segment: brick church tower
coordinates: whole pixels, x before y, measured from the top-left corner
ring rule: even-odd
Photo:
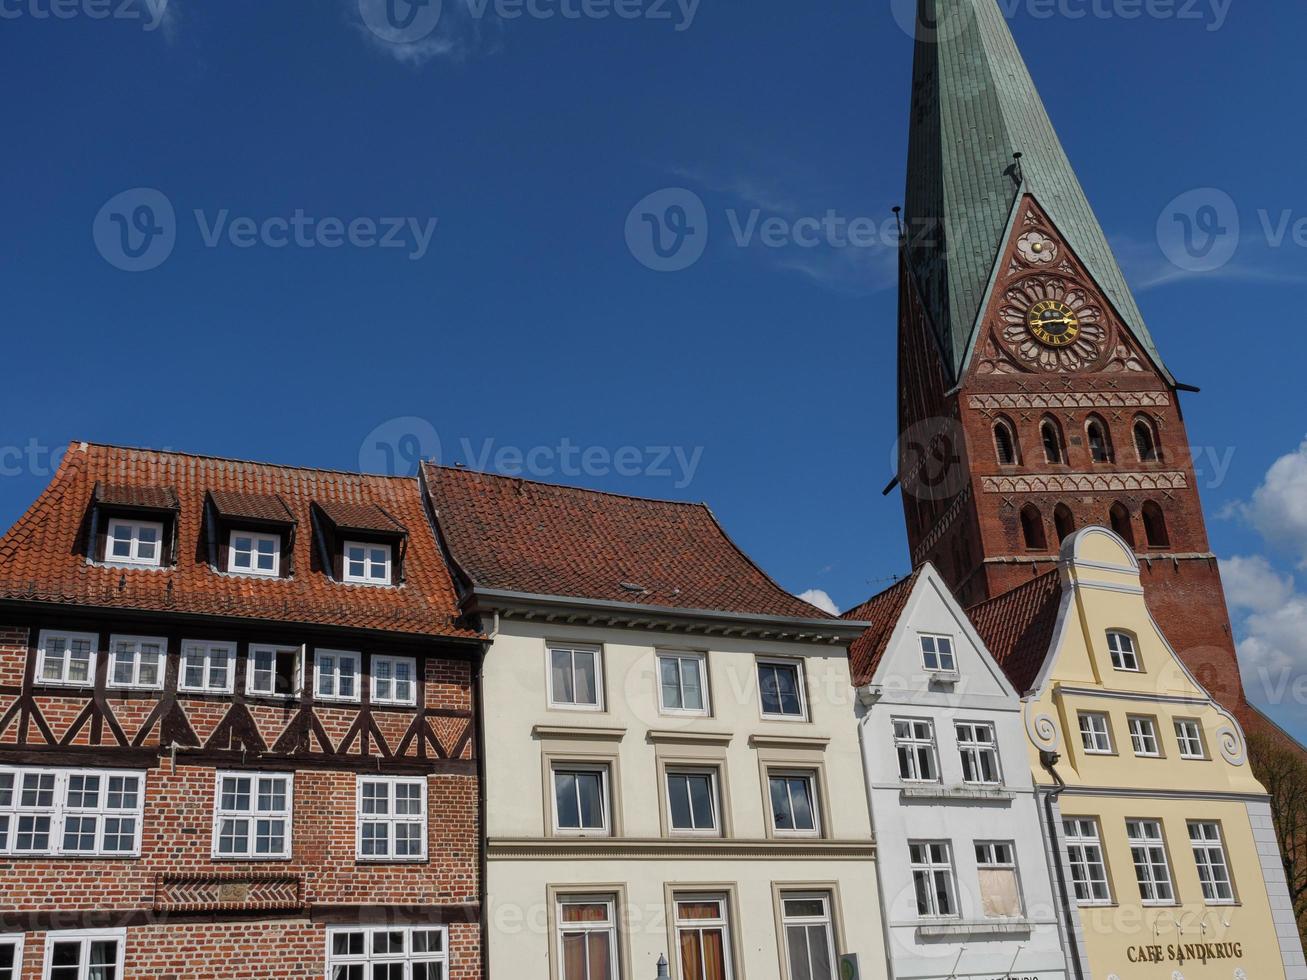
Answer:
[[[1245,718],[1256,718],[1244,700],[1220,574],[1208,541],[1178,392],[1188,390],[1171,376],[1053,128],[996,0],[921,0],[914,70],[899,321],[899,473],[913,566],[930,559],[967,606],[998,594],[1053,568],[1061,539],[1085,524],[1109,525],[1132,544],[1141,561],[1149,608],[1176,649],[1214,695]]]

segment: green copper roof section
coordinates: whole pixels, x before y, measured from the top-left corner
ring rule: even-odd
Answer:
[[[1013,208],[1021,193],[1032,193],[1142,346],[1169,379],[1140,310],[1067,157],[996,0],[919,0],[905,212],[910,263],[955,380],[962,377],[971,355],[982,304],[995,277]],[[1013,165],[1016,152],[1024,154],[1019,169]]]

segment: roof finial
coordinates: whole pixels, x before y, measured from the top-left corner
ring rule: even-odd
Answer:
[[[1022,161],[1024,155],[1022,151],[1018,151],[1013,154],[1014,163],[1012,169],[1013,178],[1019,184],[1024,181]]]
[[[894,206],[892,210],[895,216],[899,237],[901,241],[904,236],[903,222],[901,216],[902,210],[902,206]]]

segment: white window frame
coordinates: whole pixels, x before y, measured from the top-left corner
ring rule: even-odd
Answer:
[[[286,861],[291,859],[293,849],[294,773],[252,770],[218,770],[215,774],[215,786],[211,856],[215,861],[230,862],[253,862]],[[283,820],[283,849],[279,852],[257,853],[257,824],[260,819]],[[246,851],[225,853],[220,851],[222,822],[227,819],[248,821]],[[222,804],[223,784],[225,778],[250,780],[250,804],[248,809],[224,809]],[[264,779],[285,779],[285,809],[259,810],[259,782]]]
[[[619,957],[619,939],[616,916],[617,898],[611,894],[590,895],[569,894],[557,896],[555,905],[556,945],[558,964],[557,976],[562,977],[566,975],[566,940],[569,935],[585,935],[587,960],[589,956],[589,936],[597,934],[605,935],[608,939],[609,953],[608,975],[616,980],[620,978]],[[564,908],[568,906],[604,906],[608,912],[604,921],[588,921],[568,922],[564,916]]]
[[[1110,659],[1114,670],[1129,673],[1142,673],[1143,669],[1136,638],[1134,634],[1122,629],[1109,629],[1106,634]]]
[[[331,980],[335,966],[361,965],[365,976],[371,978],[373,971],[369,968],[375,965],[393,964],[414,965],[441,964],[441,977],[451,977],[450,967],[449,928],[442,924],[423,924],[419,925],[369,926],[331,926],[327,928],[325,980]],[[363,934],[363,952],[359,954],[337,954],[334,950],[334,939],[341,934]],[[403,951],[396,953],[375,951],[375,936],[387,933],[403,933]],[[413,952],[413,933],[437,933],[441,936],[439,952]]]
[[[178,673],[178,690],[183,692],[219,694],[233,694],[235,686],[235,673],[236,647],[235,643],[223,641],[185,640],[181,644]],[[200,685],[191,685],[187,680],[187,656],[198,650],[202,658],[202,680]],[[220,657],[225,660],[226,672],[226,683],[220,686],[213,686],[212,677],[215,660]]]
[[[813,769],[783,767],[767,768],[766,802],[770,816],[772,832],[776,837],[818,838],[823,835],[823,817],[820,797],[819,772]],[[777,826],[775,808],[772,804],[772,779],[799,780],[807,782],[809,801],[814,826],[809,829],[782,829]],[[793,795],[787,782],[786,797],[793,815]]]
[[[374,654],[371,659],[371,667],[369,680],[371,700],[374,704],[408,706],[413,706],[417,704],[418,670],[417,658],[412,657]],[[394,666],[407,663],[411,671],[408,680],[409,694],[403,698],[397,695],[398,687],[401,682],[395,675]],[[380,692],[379,682],[385,680],[391,685],[391,694],[383,696]],[[390,676],[386,678],[379,678],[383,666],[390,667]]]
[[[314,648],[313,695],[315,701],[355,703],[361,702],[362,676],[362,653],[355,651],[349,651],[324,648]],[[342,676],[347,676],[347,672],[342,669],[345,664],[352,664],[353,694],[340,694]],[[330,672],[324,672],[324,659],[332,661],[332,668]],[[322,686],[324,679],[330,681],[330,689],[324,693]]]
[[[548,703],[549,708],[555,710],[605,712],[604,665],[604,648],[600,645],[551,642],[546,644],[546,676]],[[593,655],[595,703],[576,701],[577,654]],[[561,700],[554,684],[554,653],[567,654],[570,662],[573,701]]]
[[[0,818],[5,830],[0,835],[0,855],[16,857],[97,858],[131,859],[140,857],[146,790],[146,772],[141,770],[97,769],[0,766],[0,780],[9,785],[9,791],[0,790]],[[70,849],[65,847],[65,831],[69,818],[94,817],[96,821],[95,847],[91,849]],[[18,849],[17,844],[19,820],[24,817],[49,820],[48,843],[44,848]],[[107,822],[116,819],[134,820],[131,850],[108,850],[104,845]],[[69,788],[73,777],[99,778],[95,807],[74,807],[69,805]],[[109,780],[114,778],[136,779],[136,805],[130,808],[109,806]],[[26,805],[21,801],[25,776],[49,778],[51,804],[47,806],[38,802]]]
[[[1141,904],[1154,907],[1171,907],[1179,904],[1169,858],[1164,828],[1161,820],[1148,818],[1131,818],[1126,821],[1127,838],[1141,898]],[[1156,837],[1152,836],[1148,831],[1156,828]],[[1146,851],[1141,862],[1140,850]]]
[[[42,685],[83,688],[95,686],[99,652],[99,636],[93,633],[77,632],[50,629],[39,632],[35,684]],[[88,664],[88,676],[85,681],[67,679],[72,660],[70,653],[74,641],[84,641],[90,644],[90,654]],[[49,641],[57,639],[66,640],[68,645],[63,655],[59,659],[61,666],[60,679],[49,679],[44,676],[48,659],[47,652]]]
[[[347,583],[368,585],[380,587],[393,585],[393,544],[353,540],[344,542],[342,548],[342,580]],[[351,559],[349,551],[354,548],[363,549],[363,575],[353,575],[350,570]],[[385,556],[383,566],[385,574],[383,578],[373,577],[371,573],[375,567],[372,556],[373,549],[384,550]]]
[[[3,980],[21,980],[24,969],[23,955],[25,934],[21,933],[13,934],[0,934],[0,947],[7,946],[13,948],[13,963],[11,975]]]
[[[919,919],[924,921],[953,920],[960,918],[961,912],[952,842],[944,840],[910,840],[908,844],[913,893]],[[940,875],[946,875],[948,901],[953,908],[942,912],[937,903],[937,894]],[[926,892],[928,909],[923,911],[916,889],[917,875],[927,875],[931,887]],[[944,849],[945,857],[944,861],[936,861],[931,849],[940,847]],[[917,860],[913,854],[913,848],[924,848],[925,859]]]
[[[162,690],[166,675],[169,652],[167,638],[161,637],[122,635],[110,635],[108,647],[108,664],[106,684],[109,688],[121,689]],[[157,680],[154,684],[140,681],[143,659],[141,647],[147,644],[156,644],[161,648],[158,657]],[[121,643],[131,644],[134,648],[132,654],[132,676],[129,682],[120,681],[116,679],[118,656],[117,646]]]
[[[687,651],[670,651],[659,651],[656,655],[657,674],[655,681],[658,691],[659,709],[662,714],[686,716],[709,716],[711,712],[711,699],[708,682],[708,662],[706,653]],[[683,704],[685,699],[685,664],[692,663],[697,666],[702,704],[700,709],[670,706],[664,699],[663,668],[664,661],[671,661],[676,664],[677,676],[677,692]]]
[[[666,800],[668,830],[670,834],[679,836],[722,837],[722,819],[720,799],[719,772],[717,768],[701,766],[676,765],[667,767],[664,773],[664,785]],[[687,828],[675,826],[672,805],[672,782],[673,778],[707,778],[709,785],[709,801],[712,813],[712,824],[708,827],[695,827]],[[691,797],[691,818],[693,822],[693,802]]]
[[[1015,840],[987,840],[974,842],[977,873],[979,885],[979,873],[983,871],[1011,871],[1018,908],[1015,914],[1008,916],[986,916],[993,919],[1021,919],[1025,914],[1025,904],[1020,871],[1018,866]],[[1003,859],[999,849],[1006,849],[1008,859]],[[984,889],[980,888],[982,904]]]
[[[1210,906],[1227,906],[1237,904],[1237,897],[1221,823],[1214,820],[1189,820],[1188,825],[1189,838],[1205,903]],[[1225,882],[1219,882],[1214,872],[1218,867],[1223,874]],[[1228,894],[1223,896],[1219,892],[1223,885]],[[1195,831],[1200,832],[1201,836],[1195,839]]]
[[[1088,755],[1111,755],[1115,754],[1112,736],[1110,715],[1100,712],[1078,712],[1078,722],[1082,750]],[[1102,721],[1101,729],[1094,724],[1095,721]],[[1089,728],[1086,727],[1086,722],[1090,722]]]
[[[1162,747],[1156,719],[1152,716],[1132,715],[1127,718],[1128,728],[1131,740],[1132,749],[1135,756],[1141,758],[1162,758]]]
[[[610,765],[606,763],[578,762],[559,760],[550,766],[550,803],[554,833],[559,836],[602,837],[612,837],[612,774]],[[598,774],[600,786],[600,802],[602,822],[600,827],[562,827],[558,803],[558,777],[562,774],[583,774]],[[579,789],[577,797],[579,819],[581,811]]]
[[[830,892],[795,892],[783,891],[779,894],[781,926],[787,965],[792,961],[793,951],[791,945],[790,928],[803,929],[806,940],[811,940],[807,930],[817,927],[821,928],[824,936],[831,980],[836,980],[839,974],[840,966],[835,947],[834,924]],[[824,912],[819,916],[791,915],[787,909],[787,903],[797,901],[820,901]],[[808,972],[810,976],[815,976],[809,943]]]
[[[105,565],[139,567],[163,567],[164,531],[164,522],[117,518],[110,518],[107,524],[106,531],[104,561]],[[126,557],[112,555],[115,538],[115,530],[121,527],[130,529],[129,548],[130,554]],[[144,558],[140,556],[141,547],[140,532],[148,527],[156,532],[155,555],[153,559]]]
[[[89,954],[92,943],[112,941],[116,943],[117,956],[114,975],[115,980],[122,980],[125,976],[125,952],[127,933],[127,928],[65,930],[48,932],[45,939],[42,975],[42,980],[50,980],[53,966],[53,951],[56,944],[81,943],[81,951],[79,957],[78,980],[87,980],[91,976],[89,968]]]
[[[948,674],[958,673],[956,648],[953,636],[945,634],[918,633],[923,668],[929,673]],[[940,649],[940,641],[944,641],[948,647],[947,651]],[[927,640],[934,649],[927,651]],[[945,663],[945,657],[950,662],[946,667]],[[933,658],[934,664],[930,663]]]
[[[958,721],[955,725],[955,733],[965,782],[969,785],[980,786],[1001,786],[1003,782],[1003,771],[997,736],[996,726],[989,722],[980,722]],[[979,774],[983,769],[982,761],[986,756],[991,757],[994,779],[966,779],[966,771],[970,760],[973,773]],[[985,733],[989,736],[986,740],[980,737]]]
[[[759,690],[759,706],[761,717],[766,720],[805,723],[809,721],[809,714],[806,693],[806,674],[804,661],[798,659],[770,657],[756,657],[755,676]],[[768,668],[793,669],[795,676],[795,682],[799,705],[799,713],[775,713],[766,711],[762,690],[762,669]]]
[[[926,784],[935,784],[942,781],[933,721],[927,719],[905,718],[895,718],[891,721],[900,780],[907,783]],[[928,760],[931,773],[928,777],[922,774],[922,759]],[[904,752],[908,752],[907,759],[911,765],[905,766]],[[912,775],[904,775],[904,768],[911,769]],[[926,732],[924,736],[920,733],[923,725]]]
[[[427,778],[421,777],[361,775],[356,776],[356,860],[362,863],[404,864],[426,862],[428,855],[429,813]],[[396,825],[420,823],[420,850],[418,854],[397,855],[395,851],[397,839]],[[386,824],[387,853],[383,855],[363,853],[364,824]],[[364,788],[367,783],[385,785],[387,789],[387,812],[383,814],[364,814]],[[396,790],[398,786],[419,787],[419,815],[396,814]]]
[[[228,557],[226,571],[230,574],[259,577],[279,577],[282,540],[281,534],[233,529],[229,532],[228,547]],[[238,552],[236,541],[238,537],[248,537],[251,543],[249,568],[241,568],[236,563]],[[273,546],[272,555],[273,562],[270,570],[261,569],[257,567],[260,543],[271,542]]]
[[[1072,889],[1077,905],[1086,907],[1114,905],[1110,875],[1102,842],[1101,829],[1097,819],[1092,817],[1063,817],[1063,833],[1066,844],[1068,865],[1072,870]],[[1073,872],[1079,867],[1083,876],[1078,880]],[[1102,870],[1101,877],[1096,876],[1093,872],[1095,868]],[[1081,885],[1089,897],[1081,897]],[[1101,886],[1101,897],[1096,894]]]
[[[1198,719],[1190,718],[1179,718],[1174,720],[1174,725],[1179,751],[1179,756],[1182,760],[1199,761],[1204,761],[1208,760],[1206,740],[1202,724]],[[1197,744],[1197,751],[1192,750],[1195,743]]]
[[[245,693],[250,696],[292,700],[301,696],[303,688],[306,647],[278,644],[250,644],[247,653]],[[287,693],[276,692],[276,661],[278,653],[292,653],[295,658],[295,665],[292,690]],[[270,677],[271,687],[267,690],[256,688],[255,684],[256,664],[256,654],[271,651],[273,658]]]
[[[703,931],[720,931],[722,938],[722,946],[725,970],[722,980],[734,980],[733,950],[730,918],[729,899],[727,895],[716,893],[701,894],[689,893],[675,893],[673,897],[673,921],[676,955],[680,955],[684,933],[699,933]],[[680,915],[681,904],[701,904],[716,903],[720,911],[719,917],[712,919],[682,919]],[[705,961],[701,936],[699,940],[700,962]]]

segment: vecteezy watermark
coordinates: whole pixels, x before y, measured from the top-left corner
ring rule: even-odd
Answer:
[[[422,460],[438,460],[441,455],[441,443],[437,430],[428,420],[418,417],[408,416],[389,420],[377,426],[364,439],[359,448],[358,463],[361,472],[398,476],[411,476],[416,474]]]
[[[1134,21],[1144,19],[1200,25],[1210,32],[1218,31],[1226,24],[1234,0],[997,0],[1001,14],[1007,21],[1023,16],[1041,20],[1062,19],[1077,21],[1086,19]],[[927,42],[944,42],[956,38],[969,24],[972,15],[960,4],[940,5],[931,16],[920,10],[919,0],[890,0],[891,11],[897,24],[908,35]]]
[[[1307,216],[1290,209],[1273,210],[1262,208],[1256,210],[1255,235],[1250,229],[1254,226],[1242,220],[1238,206],[1229,193],[1215,188],[1198,188],[1184,193],[1172,200],[1163,210],[1157,222],[1157,239],[1163,253],[1174,266],[1186,272],[1201,273],[1216,271],[1229,264],[1246,241],[1258,239],[1271,250],[1292,247],[1307,250]]]
[[[646,196],[631,209],[626,219],[625,236],[629,251],[644,266],[656,272],[678,272],[690,268],[701,258],[708,244],[709,224],[705,204],[698,195],[686,188],[666,188]]]
[[[0,478],[9,478],[23,476],[31,476],[41,478],[48,478],[58,469],[67,450],[67,446],[51,447],[43,444],[33,436],[22,446],[14,445],[0,446]]]
[[[144,31],[151,32],[159,28],[166,17],[170,0],[0,0],[0,20],[69,20],[78,18],[140,22]]]
[[[214,211],[192,210],[200,243],[206,248],[334,249],[345,247],[360,249],[401,249],[411,261],[419,261],[428,253],[439,219],[407,216],[381,217],[357,216],[348,219],[332,216],[314,217],[298,207],[288,214],[264,216],[236,215],[226,208]],[[182,228],[170,199],[158,189],[142,187],[120,192],[103,205],[93,223],[93,240],[98,251],[109,264],[125,272],[144,272],[158,267],[172,255]]]

